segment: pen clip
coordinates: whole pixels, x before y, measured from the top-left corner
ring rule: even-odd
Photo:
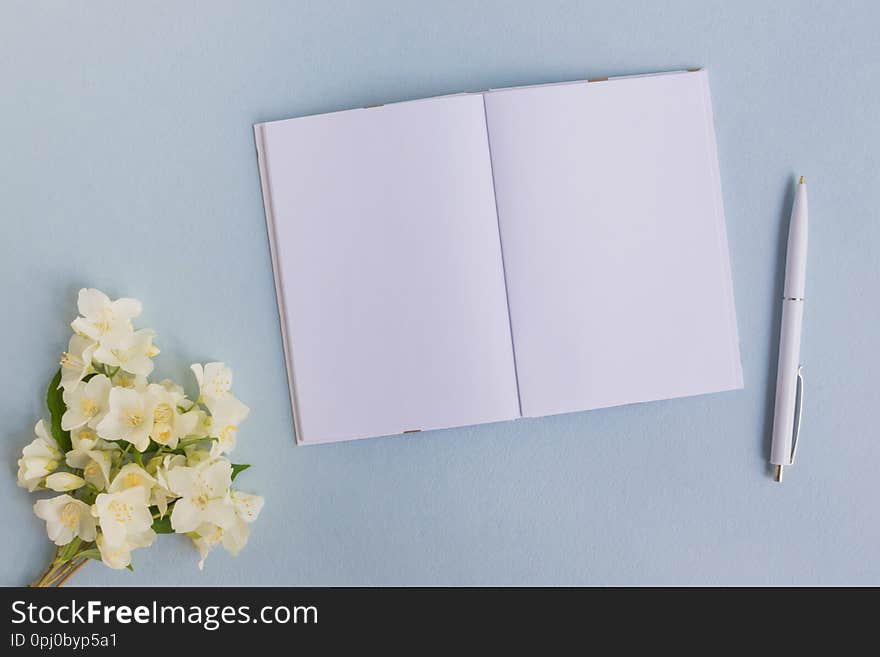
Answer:
[[[799,436],[801,428],[802,413],[803,407],[804,385],[803,366],[799,366],[797,372],[797,389],[796,391],[797,405],[796,417],[790,462],[793,465],[795,458],[799,441]]]

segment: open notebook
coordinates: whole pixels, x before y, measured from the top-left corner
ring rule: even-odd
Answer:
[[[742,388],[742,376],[708,80],[702,70],[461,94],[259,124],[255,131],[297,439],[303,445],[530,417]]]

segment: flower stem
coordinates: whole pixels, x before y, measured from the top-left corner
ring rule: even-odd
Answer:
[[[35,582],[31,584],[31,587],[43,587],[57,566],[58,557],[60,556],[61,547],[57,547],[54,559],[42,574]]]
[[[69,545],[57,547],[54,559],[40,577],[29,586],[34,587],[58,587],[62,585],[90,559],[80,556],[80,552],[85,551],[90,544],[79,544],[71,550]],[[71,551],[74,554],[66,554]]]
[[[82,558],[69,562],[71,565],[66,570],[66,574],[62,577],[54,582],[55,587],[61,587],[72,575],[86,564],[90,560],[87,558]]]

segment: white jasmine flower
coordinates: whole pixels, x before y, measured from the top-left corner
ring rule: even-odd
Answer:
[[[114,387],[130,388],[140,392],[144,391],[148,384],[146,376],[131,374],[120,368],[110,379]]]
[[[118,451],[120,447],[115,443],[106,441],[100,438],[96,430],[85,426],[71,430],[72,452],[83,452],[94,449],[105,451]],[[82,466],[73,466],[77,468]]]
[[[198,566],[200,570],[204,570],[204,564],[209,553],[217,544],[221,544],[231,555],[236,556],[246,546],[249,536],[249,527],[242,521],[237,519],[231,524],[225,528],[213,523],[204,523],[194,532],[190,534],[191,538],[201,557]]]
[[[75,490],[84,486],[87,482],[82,478],[69,472],[57,472],[47,476],[45,483],[46,488],[50,489],[57,492],[65,492]]]
[[[213,425],[238,425],[245,420],[249,413],[249,407],[231,395],[219,400],[215,400],[209,409],[211,413]]]
[[[126,336],[113,343],[103,343],[94,351],[94,360],[113,367],[119,367],[129,373],[146,377],[152,372],[154,365],[151,358],[159,353],[159,349],[151,343],[156,333],[151,329],[141,329]]]
[[[96,543],[102,558],[102,562],[109,567],[115,569],[123,569],[127,567],[131,564],[131,547],[126,544],[123,544],[118,546],[108,545],[103,535],[99,534],[96,539]]]
[[[138,451],[142,452],[149,446],[149,435],[153,425],[153,416],[155,405],[152,396],[130,389],[113,387],[110,392],[109,399],[109,410],[104,418],[98,425],[96,429],[100,436],[109,440],[125,440],[132,443]]]
[[[96,526],[95,521],[90,512],[90,507],[83,502],[65,494],[57,497],[36,502],[34,506],[34,512],[38,518],[45,520],[48,537],[58,546],[69,544],[77,536],[87,543],[96,539]]]
[[[148,471],[152,470],[155,476],[156,483],[151,492],[151,497],[150,504],[157,506],[160,513],[160,517],[164,517],[167,511],[168,505],[168,501],[179,497],[172,491],[168,478],[169,471],[176,467],[186,466],[186,456],[178,454],[167,454],[162,457],[154,457],[148,465]]]
[[[94,428],[101,422],[107,411],[107,404],[112,385],[109,379],[103,374],[93,376],[87,383],[73,388],[65,389],[63,393],[63,399],[67,409],[62,417],[61,424],[62,429],[66,431],[88,424],[89,427]]]
[[[153,423],[150,435],[155,442],[176,449],[179,440],[191,434],[199,420],[199,416],[196,411],[180,412],[180,406],[186,402],[182,388],[169,381],[165,381],[160,384],[150,384],[147,389],[147,394],[151,396],[154,402]]]
[[[22,450],[22,457],[18,462],[19,467],[18,474],[18,485],[27,489],[31,492],[37,489],[45,477],[57,469],[63,454],[58,450],[49,434],[44,421],[40,420],[36,423],[34,431],[36,435],[35,439]]]
[[[87,453],[90,459],[85,465],[83,469],[83,475],[86,481],[100,491],[106,490],[109,485],[110,477],[110,471],[112,467],[112,456],[111,452],[100,450],[91,450]]]
[[[162,517],[162,524],[189,537],[201,554],[200,570],[213,546],[220,545],[235,556],[249,541],[249,524],[257,518],[264,504],[261,497],[231,490],[233,466],[223,455],[234,449],[239,426],[251,410],[232,394],[232,369],[219,362],[191,365],[200,387],[197,401],[188,399],[183,388],[170,380],[151,384],[147,378],[154,370],[153,359],[160,351],[154,345],[155,331],[136,328],[131,321],[142,313],[140,301],[128,298],[112,300],[99,290],[89,288],[78,291],[78,317],[70,324],[74,331],[62,356],[58,387],[66,407],[58,418],[52,390],[48,400],[54,423],[37,422],[34,440],[24,448],[18,464],[18,484],[32,491],[45,488],[61,494],[34,504],[34,513],[45,521],[48,537],[68,553],[81,541],[95,545],[104,564],[115,569],[130,567],[133,550],[155,542],[154,519]],[[69,564],[56,558],[35,585],[44,586],[63,577]],[[69,434],[70,448],[65,455],[52,438],[59,426]],[[145,467],[141,462],[150,446],[159,447]]]
[[[105,294],[95,289],[81,289],[78,296],[78,309],[81,316],[76,318],[71,324],[72,329],[81,335],[105,345],[116,345],[125,340],[132,330],[130,320],[140,315],[141,311],[141,302],[135,299],[124,298],[111,302]]]
[[[87,426],[83,426],[70,431],[71,441],[73,451],[82,450],[86,450],[94,448],[99,442],[104,443],[98,436],[95,430]]]
[[[238,425],[244,417],[238,415],[212,415],[208,427],[208,435],[212,437],[216,437],[217,441],[212,444],[211,451],[211,456],[218,456],[229,453],[235,449],[238,430]]]
[[[249,408],[233,396],[231,392],[232,380],[232,370],[223,363],[214,362],[203,365],[199,364],[191,364],[191,369],[196,377],[200,390],[200,398],[210,411],[212,416],[221,415],[233,424],[238,424],[243,421],[249,412]]]
[[[98,495],[91,513],[97,518],[107,546],[118,548],[125,546],[128,550],[138,547],[146,547],[155,540],[156,534],[151,528],[153,519],[148,507],[150,491],[142,486],[135,486],[113,493],[102,493]]]
[[[197,379],[200,389],[200,398],[208,408],[211,414],[210,421],[206,423],[207,435],[218,438],[211,451],[212,456],[228,453],[235,448],[238,426],[249,415],[249,408],[231,394],[232,370],[222,363],[208,363],[203,366],[199,364],[193,364],[191,368]]]
[[[66,462],[68,466],[82,470],[85,480],[99,490],[105,490],[109,485],[110,472],[112,465],[112,454],[119,451],[118,447],[99,438],[93,429],[85,427],[71,431],[71,440],[73,449],[66,454]]]
[[[219,543],[231,554],[235,556],[246,546],[249,536],[249,529],[248,524],[257,519],[264,503],[263,498],[258,496],[231,490],[227,500],[235,513],[235,519],[225,527],[212,523],[202,523],[190,537],[201,556],[198,569],[203,570],[206,558],[211,549]]]
[[[232,377],[231,369],[223,363],[217,362],[213,362],[203,365],[196,363],[190,366],[196,378],[200,389],[200,398],[210,408],[212,402],[223,398],[231,393]]]
[[[114,478],[108,490],[112,493],[118,492],[136,486],[140,486],[146,488],[149,492],[156,483],[156,479],[149,474],[144,468],[135,463],[128,463],[120,469]]]
[[[247,523],[251,523],[257,519],[264,505],[264,497],[235,490],[231,490],[229,498],[231,503],[236,513],[237,517]]]
[[[246,546],[249,536],[249,529],[248,525],[257,519],[264,505],[264,499],[259,496],[238,491],[230,491],[228,499],[235,512],[236,517],[229,527],[223,529],[222,544],[234,557]]]
[[[195,412],[200,409],[197,404],[191,400],[187,398],[183,386],[180,385],[169,379],[165,379],[157,384],[167,391],[175,401],[181,413],[191,412]]]
[[[225,527],[229,526],[235,518],[235,511],[226,499],[231,483],[232,466],[226,459],[217,459],[203,462],[194,467],[176,467],[169,471],[167,476],[173,492],[180,497],[175,504],[171,516],[171,525],[177,533],[185,533],[193,531],[206,522]]]
[[[165,379],[156,384],[164,388],[169,393],[173,395],[178,402],[184,402],[186,397],[184,389],[182,386],[169,379]],[[186,401],[187,405],[192,405],[192,402]]]
[[[204,570],[204,566],[207,556],[213,548],[223,540],[224,532],[220,526],[212,523],[204,523],[198,527],[196,531],[190,533],[189,535],[194,545],[199,552],[201,558],[198,564],[199,570]]]
[[[68,350],[63,353],[60,361],[61,369],[61,377],[60,386],[66,390],[74,389],[91,370],[91,363],[93,354],[97,346],[96,342],[80,335],[74,333],[69,340]]]

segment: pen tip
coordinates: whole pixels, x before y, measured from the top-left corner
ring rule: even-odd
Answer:
[[[805,180],[804,176],[800,176],[799,180],[799,184],[805,184]]]
[[[776,482],[783,482],[783,465],[776,465],[775,469],[774,478]]]

